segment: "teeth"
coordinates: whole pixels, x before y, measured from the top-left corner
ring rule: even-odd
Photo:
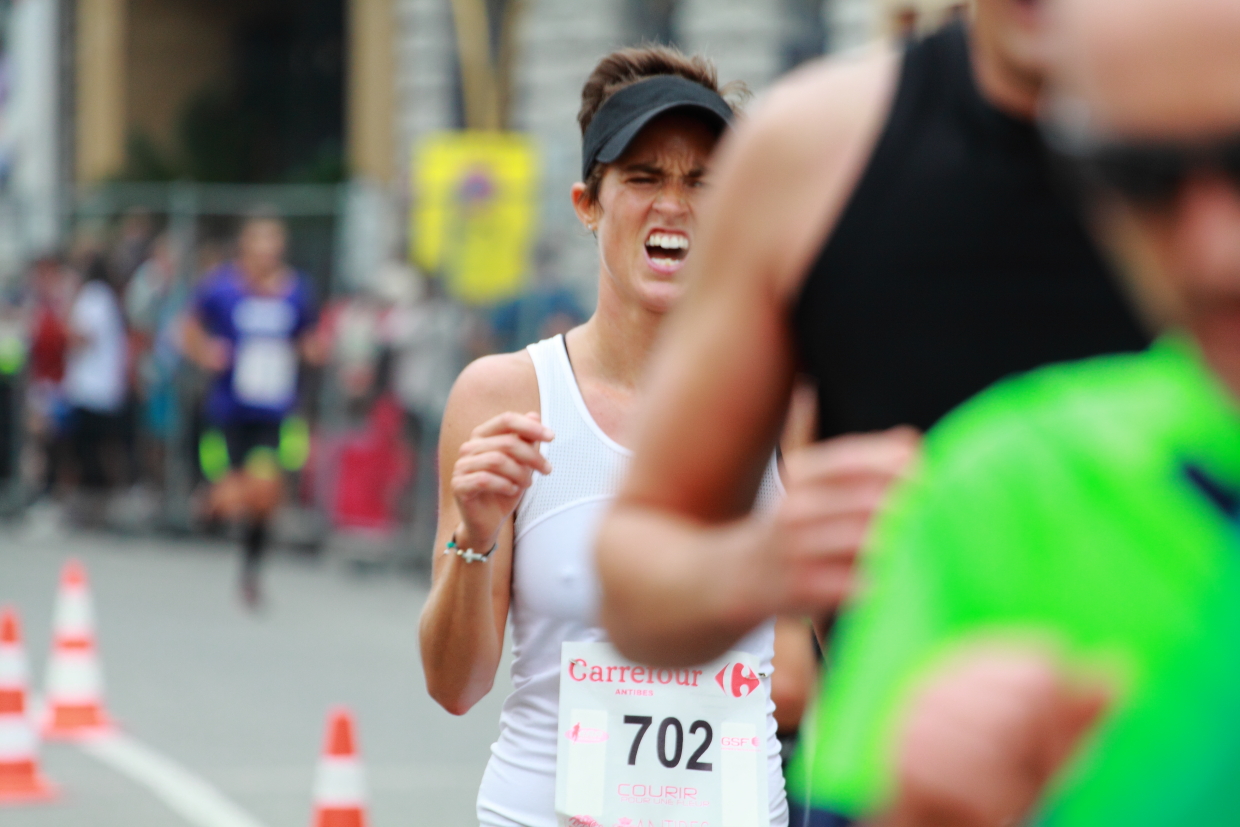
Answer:
[[[646,242],[647,246],[673,250],[680,249],[688,250],[689,246],[689,241],[687,236],[677,234],[659,233],[653,233]]]

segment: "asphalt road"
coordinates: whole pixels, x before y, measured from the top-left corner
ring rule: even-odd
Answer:
[[[464,718],[447,715],[426,695],[417,652],[417,618],[427,590],[423,583],[393,575],[358,575],[337,564],[278,554],[267,569],[268,606],[257,615],[243,610],[235,597],[236,562],[232,547],[223,543],[171,541],[35,531],[0,523],[0,601],[19,608],[35,679],[40,685],[49,645],[52,608],[59,566],[71,555],[85,562],[94,593],[107,705],[127,735],[203,780],[263,827],[305,827],[311,820],[311,785],[329,708],[342,703],[354,711],[369,790],[371,827],[471,825],[475,792],[496,731],[500,704],[509,687],[506,662],[491,694]],[[44,744],[42,754],[45,772],[61,789],[61,798],[50,804],[0,810],[0,822],[9,827],[145,827],[192,824],[151,790],[73,745]]]

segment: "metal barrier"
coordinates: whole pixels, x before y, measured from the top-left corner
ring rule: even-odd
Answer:
[[[170,183],[115,183],[84,190],[78,194],[73,213],[73,223],[78,226],[84,221],[113,218],[136,208],[167,217],[167,229],[173,241],[183,250],[195,250],[200,239],[200,226],[203,219],[239,219],[256,207],[269,207],[284,217],[290,227],[290,252],[293,263],[310,275],[324,297],[333,293],[344,255],[344,219],[350,185],[253,185],[174,182]]]
[[[137,208],[163,223],[171,244],[180,252],[176,286],[187,292],[198,275],[197,253],[203,241],[223,241],[247,213],[259,207],[273,210],[284,218],[289,229],[289,262],[312,278],[321,301],[326,301],[339,291],[341,273],[345,264],[345,217],[350,189],[348,185],[254,185],[176,182],[170,183],[111,183],[78,192],[71,219],[75,229],[92,222],[110,222]],[[178,371],[175,381],[178,416],[174,417],[165,452],[163,505],[160,522],[166,530],[189,531],[192,521],[190,498],[198,473],[196,466],[195,408],[201,379],[188,369]]]

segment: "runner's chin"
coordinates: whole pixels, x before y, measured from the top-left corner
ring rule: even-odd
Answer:
[[[645,274],[639,286],[641,302],[647,309],[656,312],[669,312],[684,292],[684,285],[670,276],[651,271]]]

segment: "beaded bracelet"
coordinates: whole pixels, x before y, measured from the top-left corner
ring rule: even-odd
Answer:
[[[468,564],[475,562],[485,562],[489,560],[492,554],[498,546],[498,541],[486,552],[482,554],[478,554],[471,549],[462,548],[456,544],[455,532],[452,537],[448,542],[443,552],[446,555],[454,553]]]

